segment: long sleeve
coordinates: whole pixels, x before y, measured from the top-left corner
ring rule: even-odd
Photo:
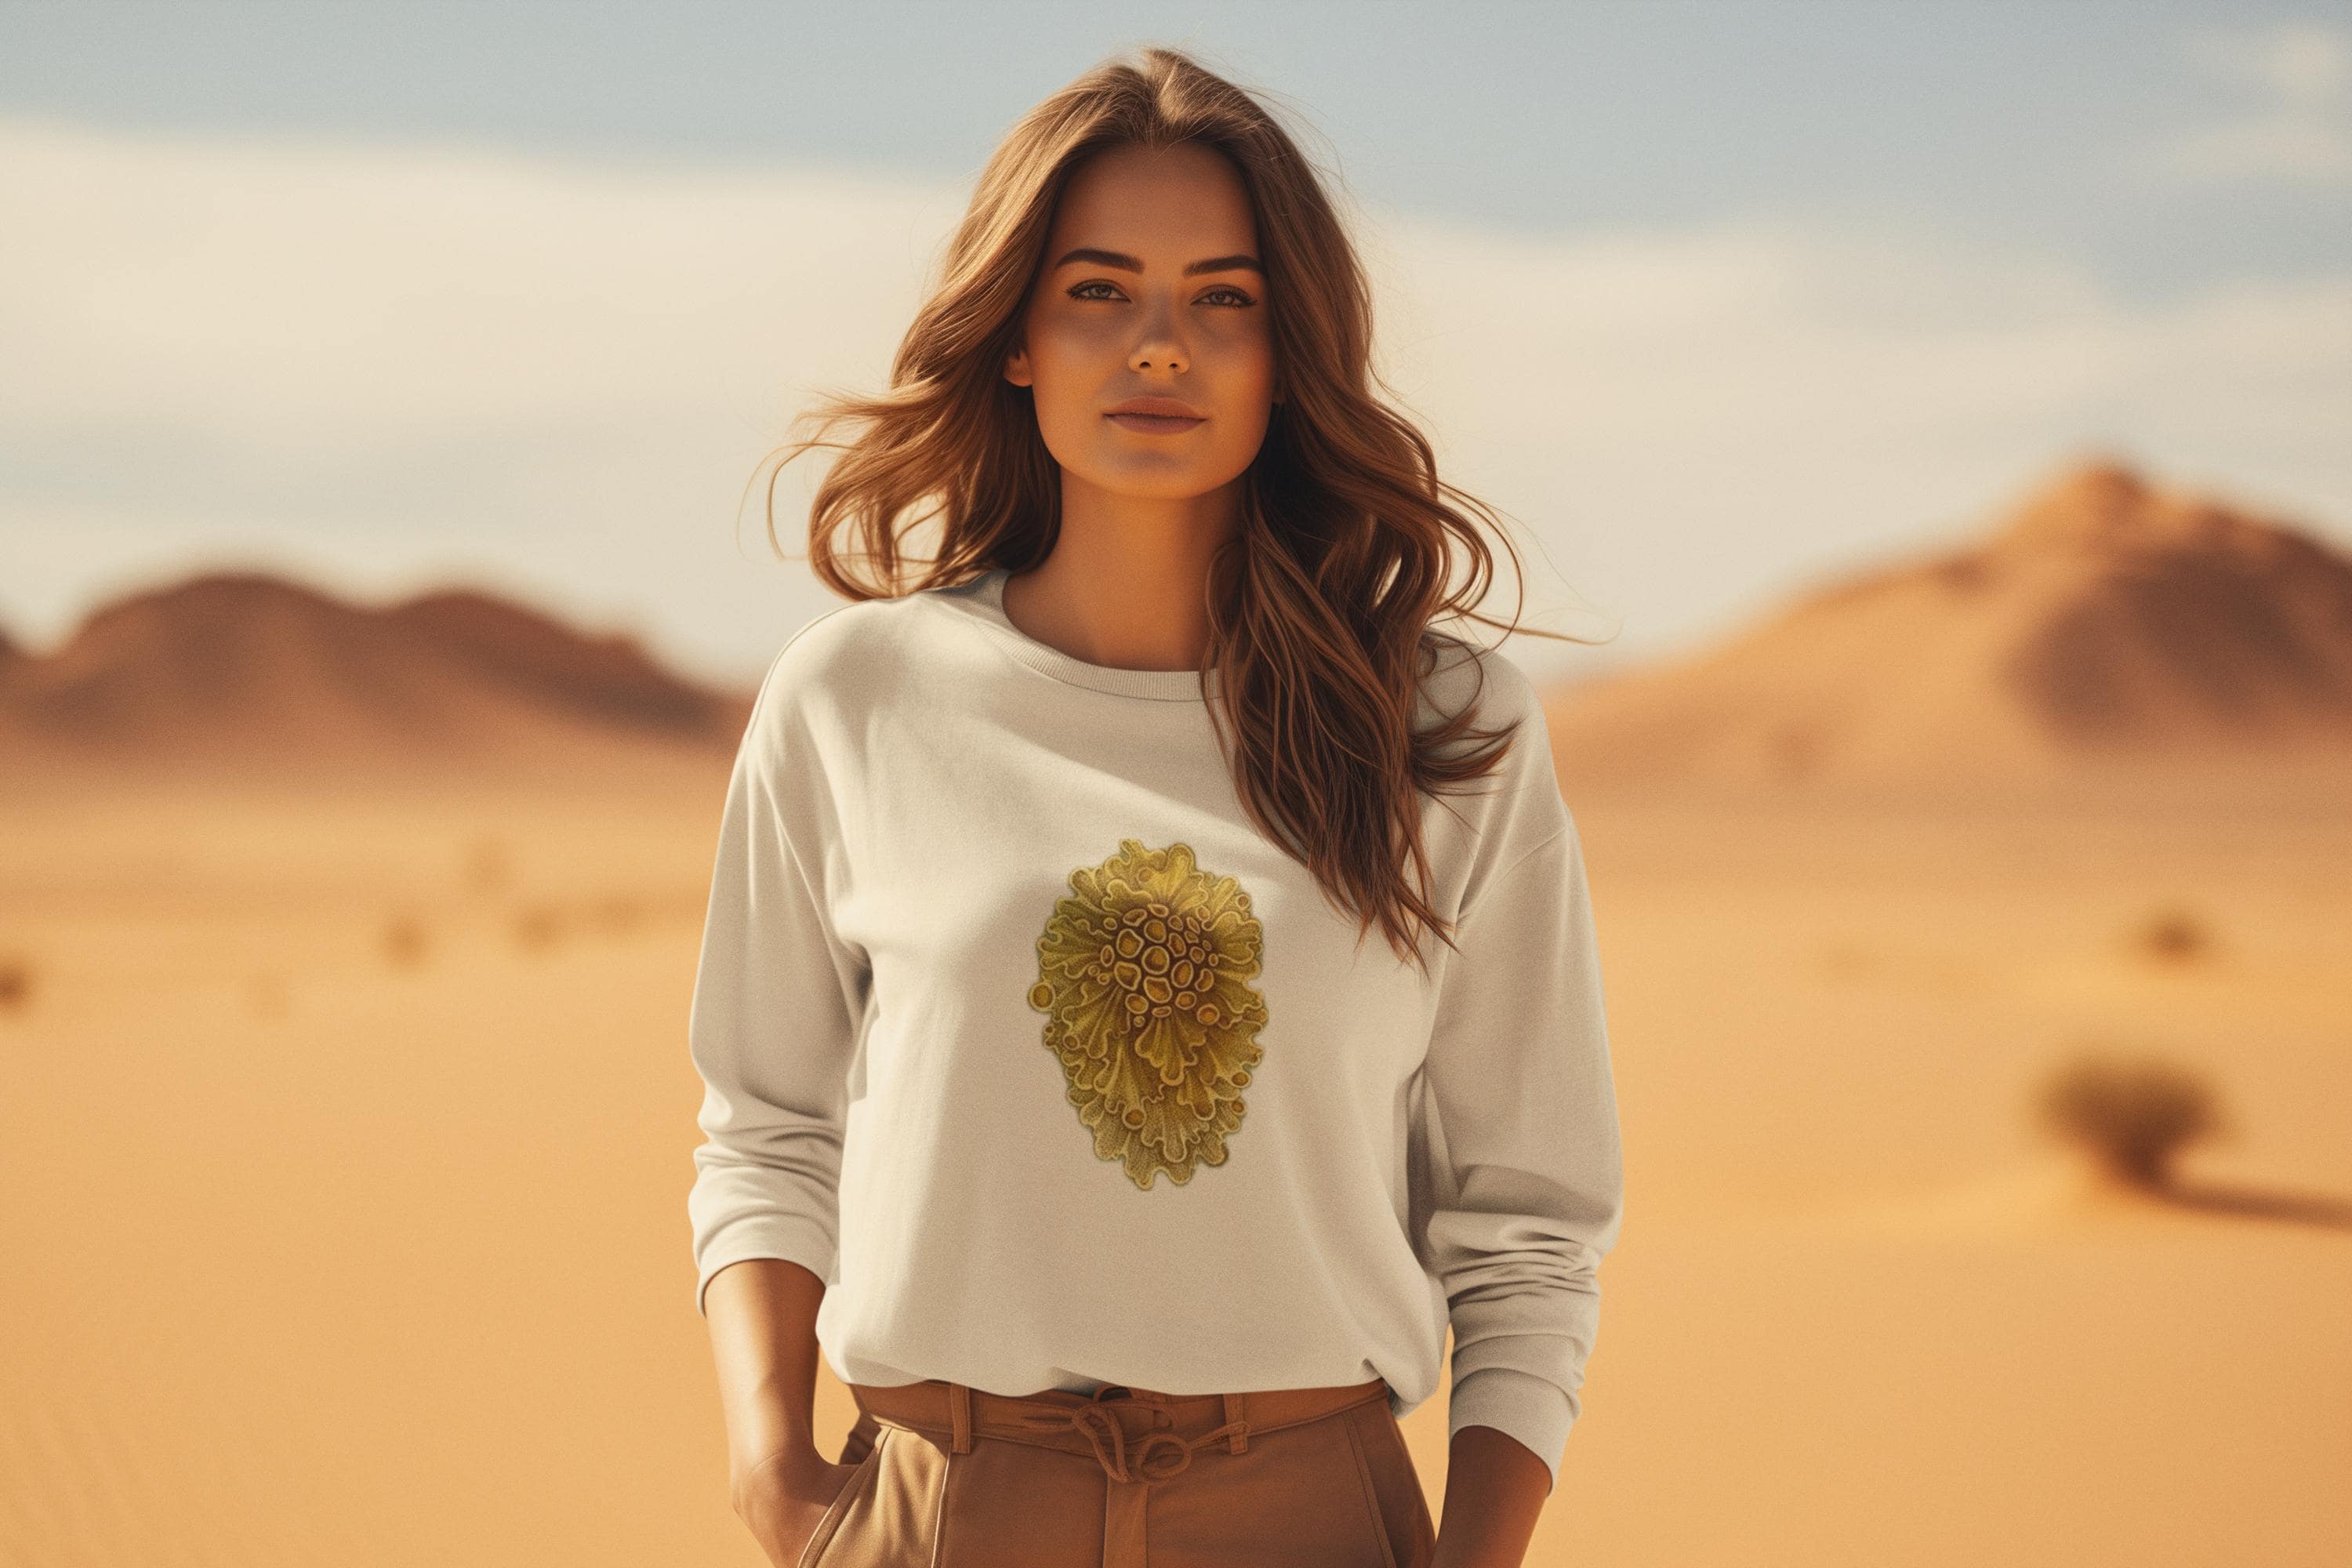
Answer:
[[[759,1257],[793,1260],[829,1280],[837,1258],[839,1177],[847,1080],[869,980],[862,956],[835,938],[812,868],[821,858],[796,850],[792,834],[813,835],[819,813],[793,810],[790,803],[809,787],[808,769],[794,773],[794,752],[771,671],[738,754],[725,805],[688,1026],[692,1060],[706,1087],[698,1122],[708,1137],[693,1152],[697,1173],[688,1199],[699,1312],[710,1278],[728,1264]]]
[[[1596,942],[1578,828],[1555,794],[1543,808],[1558,826],[1487,878],[1459,917],[1426,1059],[1423,1174],[1429,1190],[1424,1260],[1444,1282],[1454,1338],[1448,1436],[1467,1425],[1493,1426],[1522,1442],[1546,1462],[1555,1486],[1599,1318],[1598,1265],[1617,1238],[1622,1215],[1622,1158]]]

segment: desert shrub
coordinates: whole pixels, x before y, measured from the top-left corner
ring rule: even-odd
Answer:
[[[2188,963],[2207,955],[2213,947],[2213,936],[2208,926],[2192,911],[2176,907],[2161,910],[2144,921],[2136,933],[2136,945],[2140,952],[2158,961],[2169,963]]]
[[[385,924],[383,939],[386,957],[395,967],[411,967],[422,962],[427,946],[427,936],[423,923],[415,914],[404,912],[393,916]]]
[[[536,903],[517,911],[513,919],[513,936],[519,946],[533,951],[549,947],[563,935],[564,920],[560,910],[549,904]]]
[[[2184,1147],[2223,1129],[2224,1121],[2216,1090],[2201,1076],[2159,1058],[2093,1052],[2082,1055],[2052,1072],[2040,1086],[2036,1107],[2041,1125],[2050,1134],[2085,1152],[2115,1177],[2134,1185],[2155,1189],[2170,1184],[2174,1161]]]

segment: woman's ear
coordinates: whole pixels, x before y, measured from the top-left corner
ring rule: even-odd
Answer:
[[[1004,378],[1013,384],[1028,386],[1033,384],[1025,346],[1016,348],[1007,355],[1004,369]]]

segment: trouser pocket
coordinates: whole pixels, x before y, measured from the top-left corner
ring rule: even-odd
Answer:
[[[1436,1531],[1418,1468],[1399,1421],[1386,1405],[1376,1405],[1368,1410],[1353,1412],[1363,1454],[1375,1485],[1376,1500],[1386,1538],[1396,1568],[1426,1568],[1435,1552]]]
[[[1373,1535],[1381,1568],[1400,1568],[1389,1523],[1389,1508],[1384,1505],[1383,1493],[1393,1487],[1393,1480],[1385,1481],[1375,1473],[1369,1445],[1356,1411],[1347,1411],[1337,1417],[1344,1428],[1362,1486],[1368,1526]]]
[[[858,1467],[836,1496],[796,1560],[796,1568],[817,1568],[836,1538],[845,1519],[874,1485],[890,1435],[888,1428],[881,1428],[873,1439],[871,1447],[857,1463]]]

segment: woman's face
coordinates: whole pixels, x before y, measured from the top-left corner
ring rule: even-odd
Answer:
[[[1214,490],[1243,474],[1259,450],[1269,419],[1276,378],[1265,279],[1258,266],[1254,214],[1239,174],[1222,155],[1197,143],[1159,150],[1119,146],[1094,155],[1071,176],[1060,198],[1039,277],[1024,314],[1024,345],[1006,361],[1007,380],[1032,388],[1042,439],[1066,474],[1113,494],[1181,500]],[[1137,398],[1174,399],[1192,418],[1123,417],[1113,411]]]

